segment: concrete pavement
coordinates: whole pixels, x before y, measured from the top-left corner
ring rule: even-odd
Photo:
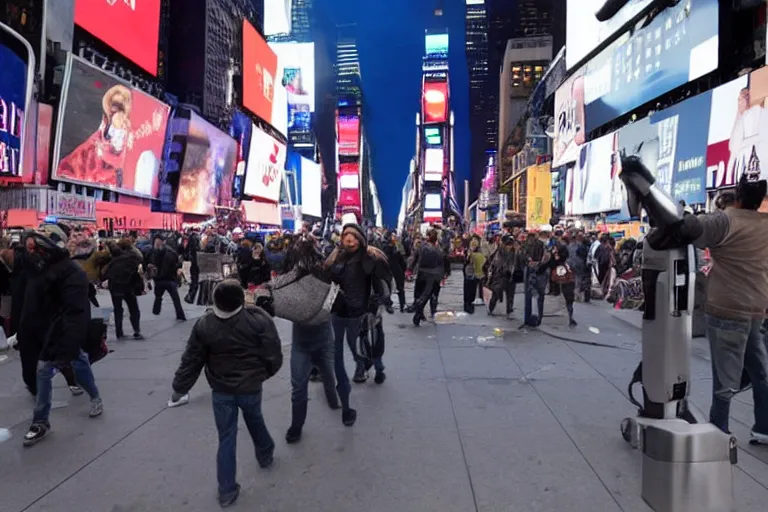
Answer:
[[[238,448],[241,497],[234,509],[270,512],[318,511],[427,512],[649,511],[640,498],[640,454],[624,443],[618,430],[621,419],[635,412],[625,396],[626,386],[640,356],[639,331],[601,307],[576,305],[577,329],[565,328],[563,316],[546,317],[544,330],[517,331],[519,321],[487,316],[481,306],[473,316],[461,314],[461,277],[457,274],[443,291],[441,309],[455,312],[415,329],[408,314],[385,317],[387,382],[354,385],[352,399],[360,417],[353,428],[343,428],[339,413],[326,408],[320,384],[312,384],[309,416],[301,444],[288,446],[282,438],[290,421],[289,357],[278,375],[264,385],[264,415],[277,444],[275,468],[265,471],[258,469],[247,433],[241,428]],[[187,407],[165,409],[173,375],[194,317],[202,314],[201,308],[185,305],[190,322],[176,323],[168,299],[159,318],[149,314],[151,298],[141,298],[145,341],[110,342],[115,351],[93,368],[107,408],[102,418],[88,419],[86,397],[70,397],[62,378],[56,377],[55,401],[61,406],[52,412],[52,436],[31,449],[20,447],[33,403],[21,384],[16,354],[0,364],[0,427],[11,428],[12,438],[0,444],[0,512],[80,511],[84,512],[215,511],[215,434],[208,385],[202,376]],[[768,449],[741,444],[740,463],[734,472],[737,511],[764,510],[768,499]],[[697,344],[692,361],[694,404],[706,411],[711,385],[708,356]],[[733,430],[740,439],[747,439],[752,414],[751,397],[743,395],[733,404]],[[290,341],[289,323],[278,322],[284,343]],[[548,298],[547,309],[556,309],[556,303]]]

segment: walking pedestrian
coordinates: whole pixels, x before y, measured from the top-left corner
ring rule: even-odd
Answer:
[[[158,234],[154,238],[153,242],[154,246],[152,251],[149,256],[149,266],[150,274],[154,280],[155,284],[154,289],[155,297],[152,311],[154,315],[159,315],[161,311],[163,294],[167,291],[172,300],[175,310],[177,320],[186,321],[186,317],[182,306],[178,291],[178,273],[181,268],[181,262],[178,255],[174,250],[167,246],[164,237]]]

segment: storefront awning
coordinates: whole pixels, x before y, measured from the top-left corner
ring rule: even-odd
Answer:
[[[168,213],[152,212],[148,205],[139,205],[101,201],[96,201],[96,221],[99,229],[114,230],[149,230],[153,229],[180,230],[182,223],[182,215],[175,213]]]

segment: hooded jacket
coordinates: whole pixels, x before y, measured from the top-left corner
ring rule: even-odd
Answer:
[[[19,315],[18,336],[19,344],[42,343],[39,359],[45,361],[70,361],[78,357],[82,345],[87,339],[90,316],[90,306],[88,298],[88,281],[86,275],[79,265],[70,259],[68,251],[56,245],[49,239],[39,234],[31,234],[36,240],[41,255],[35,257],[25,254],[22,270],[25,279],[18,281],[22,288],[15,291],[23,299],[14,310]]]
[[[200,318],[193,328],[172,385],[174,392],[186,395],[194,385],[203,369],[212,391],[222,393],[238,395],[258,394],[262,389],[262,383],[276,374],[282,366],[283,358],[281,341],[274,323],[270,316],[259,307],[242,307],[234,313],[223,314],[216,309]]]

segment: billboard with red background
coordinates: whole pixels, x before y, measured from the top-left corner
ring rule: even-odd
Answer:
[[[75,23],[82,28],[152,75],[157,75],[160,10],[161,0],[75,0]]]
[[[277,56],[267,43],[256,30],[247,20],[243,20],[243,62],[242,83],[243,107],[272,125],[272,117],[275,88],[275,78],[278,66]]]
[[[52,131],[53,108],[51,105],[39,103],[38,106],[38,120],[37,133],[36,156],[36,163],[35,170],[29,181],[37,185],[46,185],[50,172],[50,146]]]
[[[338,190],[338,206],[344,208],[360,208],[361,204],[359,178],[359,164],[355,162],[351,163],[339,163]]]
[[[423,123],[441,123],[447,121],[448,95],[448,86],[447,82],[425,82],[423,96]]]
[[[339,155],[355,156],[359,155],[360,150],[359,146],[360,140],[359,130],[360,120],[358,116],[338,116],[338,148]]]
[[[65,85],[59,112],[53,179],[106,189],[129,195],[156,198],[159,190],[158,175],[165,139],[170,107],[155,98],[135,89],[100,69],[76,57],[70,56],[69,79]]]

